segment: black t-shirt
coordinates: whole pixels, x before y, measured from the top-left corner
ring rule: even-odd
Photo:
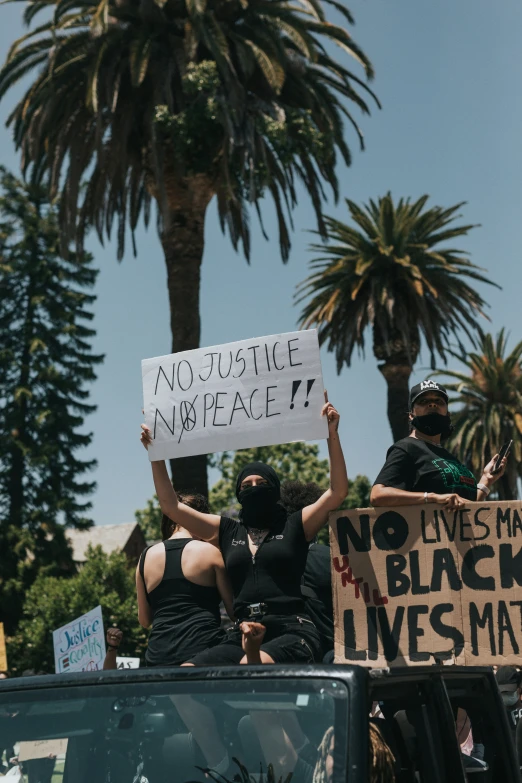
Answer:
[[[515,731],[517,727],[518,723],[522,717],[522,701],[520,698],[515,705],[511,707],[506,706],[507,715],[509,724],[513,731]]]
[[[315,543],[309,546],[307,561],[302,583],[302,591],[305,601],[307,613],[314,622],[319,632],[324,655],[334,647],[334,633],[330,546],[321,544]]]
[[[250,553],[247,530],[241,522],[221,516],[219,540],[227,573],[230,579],[234,598],[234,609],[237,619],[246,618],[248,604],[259,603],[268,604],[270,614],[294,614],[304,612],[304,604],[301,594],[301,581],[305,568],[309,545],[306,540],[302,520],[302,512],[298,511],[282,521],[266,537],[258,548],[255,557]]]
[[[456,493],[468,500],[477,501],[477,487],[475,478],[471,471],[454,458],[444,447],[411,437],[407,437],[395,443],[388,451],[386,462],[374,483],[412,492],[432,492],[438,494]]]

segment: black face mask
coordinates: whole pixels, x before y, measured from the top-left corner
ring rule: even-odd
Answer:
[[[418,430],[422,433],[429,436],[442,435],[443,437],[449,435],[453,429],[449,415],[443,415],[436,412],[433,412],[428,414],[414,417],[411,422],[414,429]]]
[[[238,493],[238,499],[242,507],[240,515],[241,521],[248,527],[263,529],[273,529],[279,521],[280,515],[278,512],[282,507],[278,505],[279,493],[277,488],[266,485],[259,485],[247,487]]]
[[[508,693],[502,692],[501,695],[503,702],[506,707],[512,707],[519,701],[519,695],[518,690],[511,693],[509,691]]]

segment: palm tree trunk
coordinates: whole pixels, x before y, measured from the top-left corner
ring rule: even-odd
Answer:
[[[408,412],[409,404],[409,381],[412,371],[412,366],[406,362],[401,364],[396,363],[395,360],[389,360],[377,366],[387,382],[387,412],[394,442],[408,436],[410,431]]]
[[[373,329],[373,349],[375,357],[382,363],[377,366],[387,382],[387,412],[394,442],[408,436],[410,432],[408,412],[409,408],[409,380],[420,349],[419,333],[416,327],[412,328],[407,343],[402,332],[392,326],[384,330],[381,324],[374,322]]]
[[[181,182],[177,179],[167,180],[165,184],[166,208],[164,212],[164,227],[161,237],[166,262],[172,338],[172,353],[198,348],[200,344],[200,314],[199,310],[200,288],[200,273],[204,247],[204,224],[206,209],[213,195],[213,189],[209,180],[201,174]],[[208,496],[207,455],[170,459],[174,487],[181,492],[197,492]]]

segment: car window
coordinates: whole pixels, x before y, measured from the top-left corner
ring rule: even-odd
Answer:
[[[444,783],[448,780],[456,781],[465,779],[458,745],[455,721],[442,681],[433,682],[430,677],[410,677],[406,679],[399,677],[388,677],[374,683],[372,690],[374,720],[394,757],[395,783]]]
[[[480,780],[502,783],[513,780],[519,780],[517,759],[513,752],[513,742],[515,738],[514,726],[508,720],[509,711],[504,707],[498,692],[493,673],[482,674],[462,670],[445,674],[447,692],[454,712],[457,717],[457,728],[461,727],[459,741],[467,732],[469,739],[463,751],[467,756],[464,764],[469,778],[471,764],[477,767],[477,760],[490,771],[488,777],[484,774]],[[474,778],[478,783],[479,778],[476,774]]]
[[[246,782],[292,780],[302,783],[339,783],[346,781],[346,745],[349,699],[348,687],[341,681],[325,679],[264,679],[245,678],[239,681],[126,682],[0,693],[0,772],[11,777],[14,783],[168,783],[183,783],[240,780]]]

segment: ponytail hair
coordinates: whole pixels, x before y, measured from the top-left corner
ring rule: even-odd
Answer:
[[[170,519],[166,514],[162,514],[161,525],[161,540],[164,541],[168,540],[174,533],[179,526]]]

